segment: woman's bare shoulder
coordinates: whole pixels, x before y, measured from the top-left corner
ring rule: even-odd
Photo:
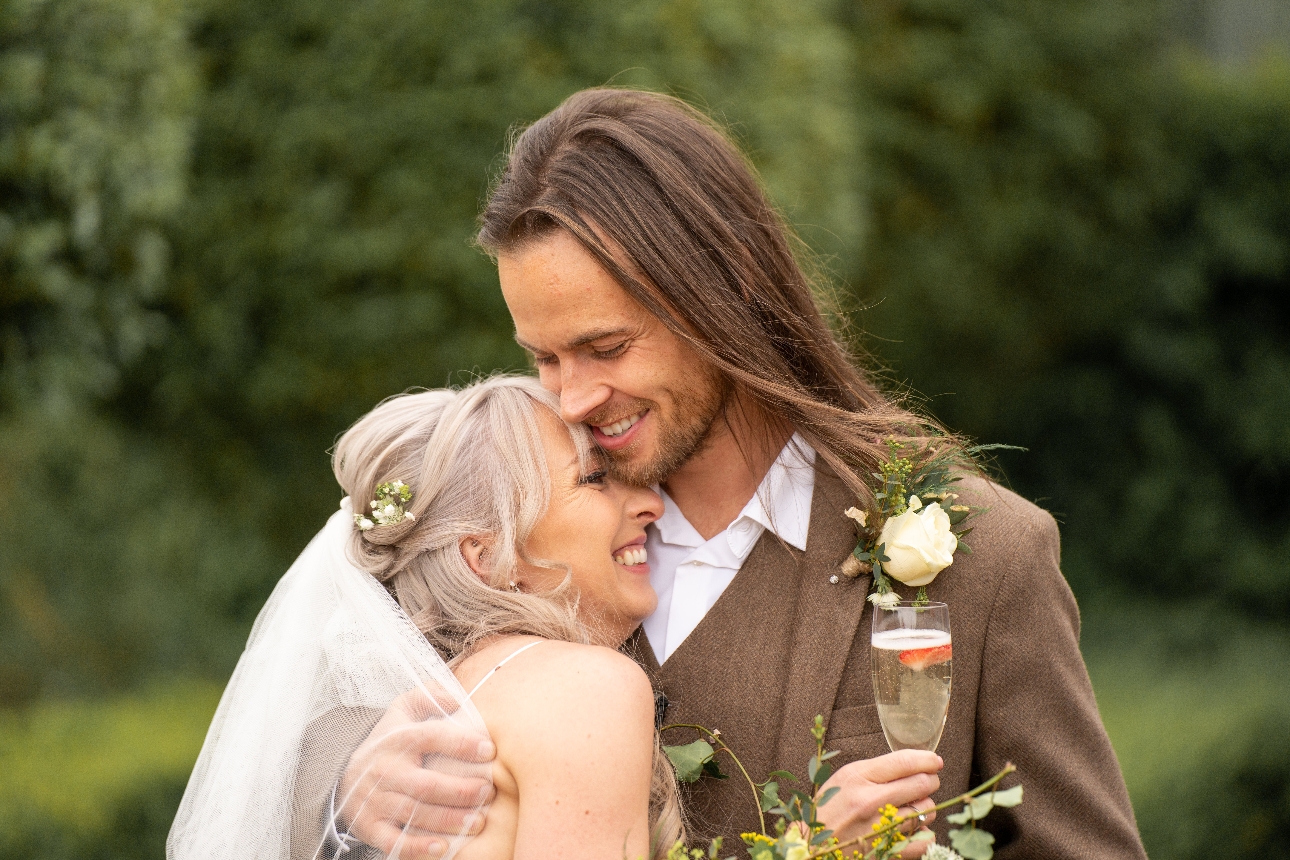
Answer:
[[[546,693],[542,698],[552,705],[559,705],[561,701],[578,705],[612,693],[614,698],[646,699],[652,709],[653,697],[649,681],[641,667],[628,657],[608,647],[547,640],[527,650],[505,665],[486,682],[485,687],[496,684],[495,692],[504,695],[523,695],[539,691]]]
[[[590,728],[596,736],[613,735],[620,742],[634,736],[652,742],[654,700],[651,685],[643,670],[632,659],[607,647],[555,641],[543,641],[513,658],[482,685],[474,699],[499,742],[507,737],[541,745],[567,743],[574,736],[585,736]],[[517,642],[513,647],[500,649],[497,653],[505,656],[523,645]],[[480,676],[488,670],[472,665],[473,673]]]

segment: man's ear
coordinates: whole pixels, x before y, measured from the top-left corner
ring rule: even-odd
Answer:
[[[486,585],[490,583],[488,561],[492,545],[492,539],[486,536],[476,535],[469,535],[459,540],[459,548],[462,556],[468,566]]]

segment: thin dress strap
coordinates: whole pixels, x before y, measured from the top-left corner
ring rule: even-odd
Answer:
[[[473,698],[473,696],[483,685],[488,680],[503,666],[518,655],[543,642],[544,640],[538,639],[518,649],[503,659],[485,674],[468,694],[468,698]]]

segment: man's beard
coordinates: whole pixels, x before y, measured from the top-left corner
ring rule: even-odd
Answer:
[[[618,451],[604,450],[608,470],[614,479],[635,486],[651,486],[663,483],[687,461],[704,448],[717,421],[722,419],[729,397],[729,386],[722,377],[713,374],[704,379],[700,390],[690,389],[683,393],[664,389],[675,411],[670,421],[663,423],[663,416],[656,403],[642,401],[659,422],[656,454],[646,462],[633,462],[631,456],[634,445]]]

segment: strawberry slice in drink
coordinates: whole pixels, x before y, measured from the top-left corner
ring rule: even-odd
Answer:
[[[923,648],[904,650],[899,653],[899,661],[904,665],[916,671],[921,671],[931,666],[948,661],[952,658],[952,643]]]

